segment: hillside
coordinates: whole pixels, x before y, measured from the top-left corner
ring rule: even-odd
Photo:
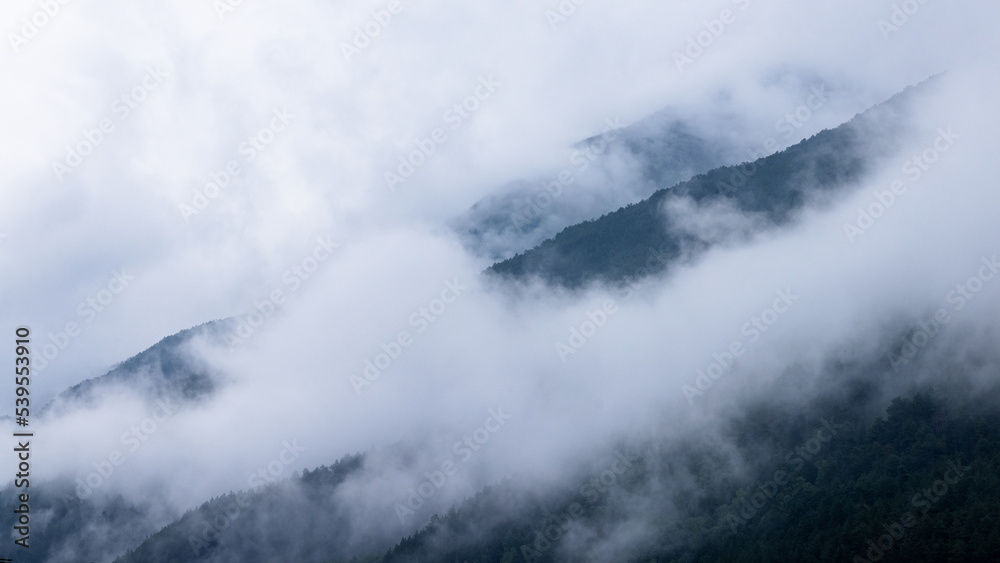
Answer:
[[[820,204],[849,189],[899,144],[913,98],[931,82],[912,87],[834,129],[826,130],[783,151],[742,165],[717,168],[671,187],[665,186],[643,201],[604,215],[598,219],[570,226],[537,246],[491,266],[487,271],[504,279],[521,280],[538,277],[552,284],[576,288],[593,281],[618,282],[660,271],[685,260],[693,258],[714,244],[747,238],[756,232],[789,224],[805,206]],[[717,233],[706,234],[693,231],[663,211],[670,204],[681,205],[686,212],[735,212],[753,223],[745,230],[723,234],[720,241]]]
[[[509,482],[486,490],[379,557],[369,559],[383,563],[441,561],[499,563],[515,561],[566,562],[569,548],[600,561],[603,543],[631,536],[632,561],[648,563],[814,561],[856,561],[879,560],[888,562],[989,561],[1000,549],[1000,478],[994,469],[1000,461],[1000,416],[991,404],[965,411],[947,407],[943,396],[927,392],[895,399],[882,416],[870,422],[860,418],[861,408],[818,404],[810,416],[796,416],[775,405],[759,405],[731,421],[729,438],[742,458],[759,462],[745,475],[734,474],[732,458],[693,443],[688,450],[661,450],[654,444],[643,450],[607,493],[589,495],[584,483],[577,492],[554,498],[522,500],[516,511],[508,510],[511,500],[525,496]],[[644,521],[626,520],[627,506],[644,506]]]

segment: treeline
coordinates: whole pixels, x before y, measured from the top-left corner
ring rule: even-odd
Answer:
[[[596,280],[619,282],[643,276],[652,265],[655,273],[683,260],[694,257],[717,241],[706,240],[671,222],[662,208],[671,200],[688,199],[703,211],[720,204],[757,222],[757,229],[786,224],[808,204],[828,200],[833,193],[860,179],[899,144],[911,100],[921,86],[907,90],[857,116],[841,126],[820,133],[780,152],[739,165],[717,168],[674,186],[663,186],[648,199],[619,209],[594,220],[570,226],[537,246],[491,266],[487,271],[502,278],[522,280],[538,277],[551,284],[575,288]],[[651,262],[650,256],[660,256],[659,260]]]
[[[1000,551],[1000,413],[988,408],[959,413],[946,407],[942,397],[924,393],[894,400],[881,419],[860,424],[861,409],[826,407],[813,416],[787,414],[779,407],[757,407],[734,421],[732,439],[752,474],[734,474],[732,462],[708,445],[695,442],[665,451],[653,446],[636,460],[636,470],[623,473],[615,483],[616,491],[590,504],[577,492],[541,498],[531,496],[509,483],[485,490],[379,557],[366,560],[384,563],[421,562],[489,563],[579,561],[614,535],[638,505],[646,524],[652,523],[657,532],[636,542],[627,560],[649,563],[815,561],[996,561]],[[662,486],[676,480],[698,485]]]

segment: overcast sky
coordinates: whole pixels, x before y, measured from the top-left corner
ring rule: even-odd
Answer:
[[[13,341],[15,326],[31,326],[37,357],[47,343],[55,353],[31,384],[40,401],[145,349],[163,337],[207,321],[246,314],[278,288],[288,300],[238,355],[204,353],[234,379],[212,404],[170,420],[114,484],[125,489],[159,478],[173,483],[167,493],[182,508],[245,483],[247,474],[276,456],[286,439],[308,447],[294,469],[329,463],[344,454],[431,435],[448,444],[480,426],[491,408],[506,408],[512,417],[454,493],[457,497],[513,470],[557,474],[562,460],[656,421],[683,420],[691,429],[795,363],[817,362],[848,342],[863,348],[895,318],[952,310],[948,293],[1000,250],[996,217],[997,35],[1000,6],[967,0],[925,3],[892,28],[893,2],[863,0],[666,2],[588,0],[559,18],[560,3],[511,0],[492,2],[243,2],[238,6],[205,0],[177,6],[151,2],[70,2],[48,17],[37,2],[20,0],[2,4],[0,141],[0,324]],[[573,143],[603,131],[609,118],[627,125],[663,108],[752,150],[774,137],[782,147],[839,124],[906,87],[947,70],[944,82],[922,98],[907,147],[844,199],[789,230],[718,251],[667,279],[650,281],[628,299],[599,289],[578,296],[538,289],[516,299],[483,284],[477,273],[490,264],[465,252],[445,224],[506,183],[564,168]],[[39,472],[76,475],[117,445],[121,430],[147,414],[122,397],[103,409],[52,422]],[[727,380],[691,405],[680,389],[735,340],[749,341],[740,328],[789,288],[799,297],[768,336],[749,348],[743,379]],[[928,148],[948,126],[960,135],[953,148],[866,234],[850,243],[842,227],[898,176],[907,158]],[[358,395],[349,379],[404,329],[413,342],[383,375]],[[607,324],[578,352],[561,361],[555,347],[609,299],[615,300]],[[461,293],[423,333],[409,320],[451,285]],[[786,136],[775,124],[806,102],[821,87],[830,100]],[[400,183],[400,158],[423,146],[430,154]],[[974,311],[996,311],[998,291],[987,285]],[[957,321],[975,326],[990,315],[954,311]],[[12,347],[3,346],[0,364],[13,365]],[[212,177],[227,187],[211,198]],[[705,48],[688,49],[701,33]]]

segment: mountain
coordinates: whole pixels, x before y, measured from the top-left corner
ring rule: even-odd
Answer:
[[[870,357],[828,360],[818,374],[791,368],[775,385],[798,389],[804,382],[822,381],[822,389],[803,405],[779,394],[728,410],[718,436],[677,436],[653,427],[577,467],[563,470],[561,485],[543,487],[518,474],[490,484],[458,504],[441,500],[427,503],[402,534],[397,523],[399,497],[358,505],[358,482],[390,482],[382,477],[397,469],[408,468],[420,446],[409,443],[344,457],[333,463],[285,479],[232,491],[179,515],[161,507],[171,505],[154,490],[144,502],[129,501],[104,489],[81,495],[79,483],[66,477],[43,484],[31,508],[38,515],[37,534],[46,538],[24,561],[114,560],[117,562],[204,561],[204,562],[275,561],[333,563],[587,561],[698,562],[787,560],[983,561],[1000,551],[1000,373],[979,373],[988,383],[971,393],[966,385],[972,371],[990,369],[988,360],[967,367],[959,357],[951,365],[959,366],[941,377],[941,368],[916,361],[898,374],[886,359],[899,345],[893,333],[886,336]],[[827,204],[847,191],[901,144],[914,100],[924,86],[909,89],[834,129],[816,135],[779,153],[739,166],[720,167],[655,192],[648,199],[563,230],[533,249],[493,265],[486,274],[513,284],[533,278],[574,289],[596,281],[619,282],[688,263],[713,245],[742,244],[759,233],[793,224],[802,210]],[[185,404],[207,400],[226,380],[198,357],[196,343],[226,346],[232,321],[216,321],[168,337],[100,377],[80,383],[59,396],[46,410],[47,417],[92,405],[105,390],[137,389],[150,401],[167,396]],[[679,171],[669,154],[679,154],[651,137],[621,144],[633,153],[646,151],[651,163],[659,149],[668,153],[662,170],[642,169],[653,184]],[[935,369],[934,386],[916,376],[917,369]],[[14,511],[10,488],[0,510]]]
[[[345,481],[371,462],[367,455],[348,456],[334,464],[264,487],[217,497],[168,525],[115,563],[168,561],[259,562],[278,560],[324,563],[411,563],[441,561],[489,563],[579,561],[625,561],[668,563],[707,561],[767,562],[782,558],[804,561],[851,560],[874,549],[871,561],[985,561],[1000,550],[1000,476],[993,470],[1000,461],[1000,387],[971,396],[962,390],[965,373],[951,373],[949,386],[917,386],[887,402],[879,381],[887,369],[881,355],[873,359],[834,361],[824,367],[830,381],[826,390],[804,405],[772,398],[751,402],[730,415],[716,439],[695,433],[682,440],[651,438],[616,445],[581,469],[565,470],[562,485],[541,489],[518,475],[487,487],[446,511],[425,514],[426,526],[393,544],[377,532],[361,534],[371,523],[393,520],[391,505],[366,507],[366,515],[351,512],[339,500],[351,495]],[[809,377],[805,371],[791,371],[774,384],[787,387]]]
[[[647,199],[592,220],[573,225],[535,247],[493,265],[486,271],[503,279],[524,281],[536,277],[555,285],[576,288],[594,281],[619,282],[664,270],[694,257],[718,243],[743,241],[755,233],[789,224],[807,206],[819,204],[846,191],[900,144],[914,98],[932,81],[906,90],[838,127],[819,133],[783,151],[741,165],[720,167],[673,186],[660,189]]]
[[[349,543],[351,536],[365,531],[356,529],[352,515],[335,501],[337,489],[347,477],[358,470],[363,464],[364,456],[348,456],[331,465],[305,471],[293,479],[253,490],[229,494],[210,500],[150,537],[139,546],[115,561],[119,563],[137,563],[155,561],[239,561],[243,562],[294,561],[319,561],[333,557],[346,558],[357,548]],[[368,549],[377,549],[379,541],[371,538]]]
[[[452,222],[452,229],[457,232],[470,252],[496,260],[510,257],[518,250],[532,247],[570,225],[596,217],[607,210],[648,197],[660,187],[668,186],[723,165],[738,162],[739,148],[726,136],[715,132],[717,128],[701,126],[689,123],[664,110],[624,127],[610,119],[604,131],[574,145],[564,167],[532,179],[512,182],[477,202],[465,213]]]
[[[75,476],[62,475],[36,486],[31,494],[32,525],[31,548],[17,557],[17,561],[75,562],[85,560],[110,560],[179,516],[164,509],[165,501],[153,494],[144,503],[134,503],[117,494],[108,494],[99,482],[93,489]],[[174,408],[182,408],[208,399],[224,382],[223,376],[212,369],[199,355],[195,347],[198,342],[221,347],[228,343],[233,324],[230,319],[206,323],[164,338],[149,348],[122,362],[101,376],[86,380],[64,391],[40,410],[39,415],[44,420],[72,414],[76,411],[102,408],[101,397],[123,391],[137,396],[149,405],[152,413],[157,407],[158,401],[165,401]],[[16,491],[12,482],[2,489],[0,509],[10,514],[17,508]]]
[[[205,323],[164,338],[149,348],[122,362],[101,376],[86,380],[69,388],[58,395],[39,412],[43,416],[55,416],[70,409],[91,406],[100,395],[114,388],[122,388],[141,393],[151,404],[158,399],[171,399],[180,404],[206,399],[221,385],[221,375],[213,372],[210,368],[191,347],[196,340],[201,340],[220,347],[226,345],[234,322],[230,319]]]
[[[861,401],[838,405],[820,400],[804,413],[788,410],[786,406],[758,404],[731,420],[727,440],[736,447],[736,456],[693,442],[671,450],[653,442],[618,465],[622,472],[599,488],[606,473],[599,467],[574,490],[540,500],[509,483],[490,487],[370,562],[385,563],[444,561],[488,563],[578,561],[634,561],[648,563],[814,561],[991,561],[1000,550],[1000,478],[994,469],[1000,461],[1000,416],[990,402],[956,407],[939,394],[929,391],[897,398],[874,421],[866,416]],[[741,460],[750,464],[749,472],[735,469]]]

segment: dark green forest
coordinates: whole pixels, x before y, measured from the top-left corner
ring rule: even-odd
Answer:
[[[371,537],[369,543],[346,543],[351,534],[364,534],[365,522],[333,502],[337,487],[363,463],[363,456],[348,456],[338,462],[253,491],[229,493],[208,502],[152,536],[117,562],[174,561],[324,561],[330,563],[401,563],[406,562],[507,563],[515,561],[565,562],[564,544],[581,553],[599,553],[600,545],[632,526],[643,531],[632,536],[629,560],[641,563],[813,561],[991,561],[1000,550],[1000,475],[993,469],[1000,464],[1000,415],[995,407],[998,396],[980,396],[973,402],[952,400],[948,391],[927,389],[894,399],[885,408],[875,386],[858,381],[844,392],[798,406],[759,402],[730,417],[717,441],[696,434],[678,443],[651,438],[621,446],[581,471],[568,471],[562,487],[537,487],[517,474],[486,488],[442,515],[430,515],[426,526],[386,550],[384,538]],[[388,506],[380,517],[394,519]]]
[[[486,271],[506,280],[525,280],[537,277],[550,284],[577,288],[594,281],[621,282],[657,273],[696,257],[713,244],[672,224],[662,209],[669,200],[690,199],[698,209],[723,204],[775,228],[794,221],[797,212],[811,205],[821,205],[861,178],[897,146],[906,127],[906,117],[914,96],[923,86],[915,86],[872,108],[839,127],[821,132],[781,152],[739,165],[717,168],[674,186],[663,186],[649,198],[592,220],[568,227],[537,246],[491,266]]]
[[[648,515],[656,533],[636,543],[634,561],[646,562],[901,561],[994,561],[1000,550],[1000,477],[994,469],[1000,461],[1000,417],[994,408],[954,410],[929,391],[894,400],[882,416],[869,423],[859,423],[855,409],[816,405],[824,415],[795,416],[776,408],[758,406],[732,422],[730,435],[747,459],[760,461],[753,473],[735,478],[719,453],[693,444],[678,451],[660,451],[655,445],[638,455],[637,471],[625,473],[617,484],[626,501],[587,503],[575,495],[547,499],[523,498],[518,513],[503,522],[496,519],[514,496],[523,495],[512,482],[487,489],[381,556],[363,561],[397,562],[442,561],[461,563],[506,563],[514,561],[560,561],[557,544],[579,526],[599,532],[616,528],[623,504],[642,497],[653,506]],[[696,475],[698,487],[650,499],[652,482],[666,482],[680,474]],[[826,422],[836,430],[827,442],[810,442]],[[576,518],[565,519],[574,501],[585,508]],[[760,455],[759,448],[766,443],[768,454]]]

